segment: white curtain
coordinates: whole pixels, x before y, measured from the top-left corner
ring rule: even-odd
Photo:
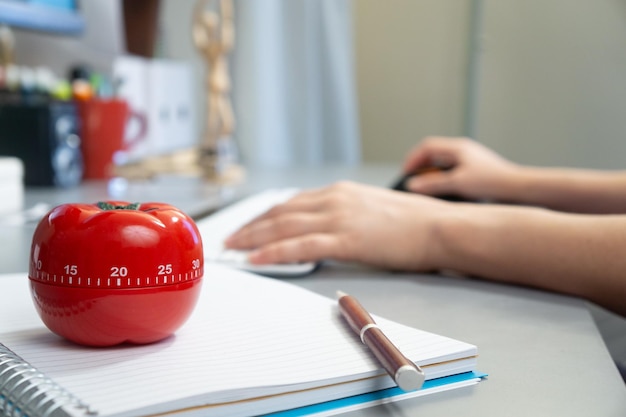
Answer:
[[[360,162],[360,145],[357,114],[357,101],[354,76],[351,0],[240,0],[235,3],[237,43],[232,56],[233,91],[233,103],[237,119],[235,134],[242,162],[248,166],[320,165],[326,163],[354,164]]]

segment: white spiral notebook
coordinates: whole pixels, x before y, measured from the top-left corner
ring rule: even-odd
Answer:
[[[141,416],[180,413],[185,415],[244,416],[287,411],[288,415],[319,413],[326,415],[408,396],[415,396],[476,383],[480,378],[475,371],[477,352],[476,346],[378,318],[379,325],[408,357],[424,368],[427,381],[422,390],[409,393],[399,392],[394,383],[340,317],[335,301],[291,284],[207,263],[202,293],[192,318],[172,337],[152,345],[105,348],[87,348],[70,343],[49,332],[36,314],[30,296],[26,274],[1,275],[0,283],[0,414],[38,416]]]

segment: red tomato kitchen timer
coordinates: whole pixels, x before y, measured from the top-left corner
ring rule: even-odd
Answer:
[[[93,204],[66,204],[53,208],[39,223],[33,236],[30,255],[29,276],[32,297],[38,313],[45,324],[54,333],[80,344],[92,346],[110,346],[122,343],[142,344],[156,342],[173,334],[187,319],[193,311],[200,292],[204,266],[201,236],[193,220],[180,210],[170,205],[159,203],[133,203],[112,201]]]

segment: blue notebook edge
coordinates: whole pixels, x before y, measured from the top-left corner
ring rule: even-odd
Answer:
[[[380,404],[383,400],[386,402],[403,399],[402,397],[410,398],[412,393],[408,393],[397,387],[393,387],[385,389],[330,401],[301,407],[269,414],[265,417],[292,417],[309,416],[326,413],[341,413],[343,409],[360,405],[367,406],[368,402],[372,405]],[[475,371],[467,372],[448,376],[425,381],[420,391],[441,387],[452,384],[475,380],[480,380],[486,378],[488,374]]]

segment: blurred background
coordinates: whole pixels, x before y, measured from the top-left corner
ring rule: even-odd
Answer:
[[[514,160],[530,164],[618,168],[626,167],[626,47],[626,0],[526,0],[386,0],[234,0],[236,43],[230,59],[233,103],[237,120],[235,137],[244,165],[273,165],[376,162],[398,162],[417,141],[426,135],[464,135],[473,137]],[[137,56],[150,60],[171,60],[188,67],[189,84],[170,77],[146,88],[153,89],[190,85],[190,128],[165,139],[168,145],[140,151],[139,155],[170,151],[195,144],[203,129],[206,100],[203,88],[205,65],[191,40],[195,0],[89,0],[76,3],[85,26],[82,34],[60,36],[15,27],[15,61],[21,65],[46,65],[62,76],[79,63],[107,74],[124,67]],[[124,5],[132,3],[144,12],[134,14]],[[127,75],[126,88],[132,90],[132,76]],[[127,40],[132,31],[135,41]]]

